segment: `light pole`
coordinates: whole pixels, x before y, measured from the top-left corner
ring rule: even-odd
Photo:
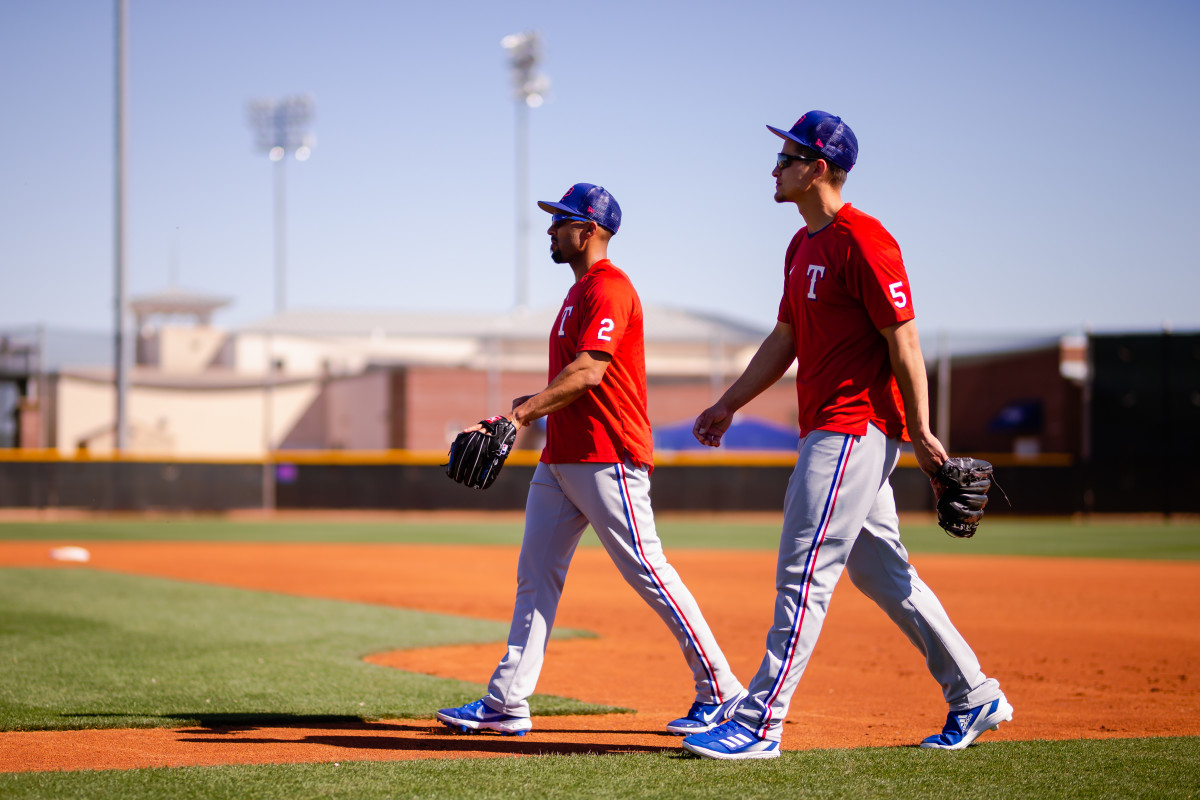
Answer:
[[[541,106],[550,85],[548,78],[536,72],[537,64],[541,56],[539,35],[535,32],[530,31],[505,36],[500,43],[508,51],[516,101],[516,307],[523,310],[528,304],[528,109]]]
[[[256,99],[249,104],[248,117],[256,137],[256,146],[275,163],[274,202],[275,314],[280,315],[286,308],[285,162],[290,152],[299,161],[308,160],[316,138],[306,130],[314,112],[312,99],[307,94],[276,99]],[[264,334],[264,348],[266,360],[266,372],[263,411],[263,438],[264,454],[262,480],[263,509],[270,510],[275,508],[275,479],[273,457],[273,393],[275,381],[275,363],[271,334],[268,329]]]
[[[127,232],[126,203],[127,127],[128,62],[127,56],[128,30],[128,10],[126,0],[116,0],[115,63],[114,233],[115,323],[114,359],[115,365],[115,385],[114,450],[118,455],[127,449],[129,424],[127,411],[129,387],[130,351],[128,336],[128,315],[126,246]]]
[[[277,100],[263,99],[251,101],[248,110],[249,122],[255,133],[257,148],[268,155],[275,165],[274,204],[275,256],[275,311],[277,315],[284,311],[286,303],[285,165],[289,153],[301,162],[309,159],[316,137],[306,130],[314,115],[314,104],[309,95],[296,95]]]

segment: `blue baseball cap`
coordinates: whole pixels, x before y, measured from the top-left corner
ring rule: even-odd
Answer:
[[[858,151],[857,139],[850,127],[843,122],[841,118],[823,111],[813,110],[804,115],[787,131],[767,125],[768,129],[777,135],[820,153],[825,158],[848,173],[856,162]]]
[[[621,221],[621,210],[615,198],[601,186],[585,183],[578,183],[568,189],[559,202],[538,201],[539,208],[552,214],[582,221],[593,221],[615,234],[619,228]]]

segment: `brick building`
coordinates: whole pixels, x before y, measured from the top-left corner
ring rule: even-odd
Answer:
[[[238,330],[223,331],[210,325],[211,305],[179,292],[156,295],[140,303],[136,354],[128,395],[129,455],[180,458],[257,458],[269,450],[444,450],[456,431],[484,416],[508,410],[512,398],[536,391],[546,385],[547,340],[557,309],[490,314],[452,315],[441,313],[291,311]],[[694,418],[749,361],[766,332],[726,318],[676,309],[646,308],[647,366],[652,426]],[[22,406],[11,411],[24,446],[51,448],[66,456],[84,449],[98,457],[112,452],[115,399],[111,367],[101,361],[82,364],[42,359],[35,375],[28,368],[18,387]],[[745,411],[784,425],[795,425],[791,384],[786,378]],[[527,431],[518,445],[538,448],[537,430]],[[90,350],[104,358],[104,346]]]

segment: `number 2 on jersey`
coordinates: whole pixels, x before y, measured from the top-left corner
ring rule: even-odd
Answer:
[[[609,318],[604,318],[601,322],[597,332],[597,338],[606,341],[611,341],[611,337],[607,335],[613,331],[615,327],[613,320]]]

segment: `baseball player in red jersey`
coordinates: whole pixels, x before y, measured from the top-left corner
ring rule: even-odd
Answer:
[[[767,127],[785,141],[774,170],[776,203],[795,203],[807,224],[796,234],[786,252],[784,288],[776,325],[746,369],[715,405],[700,413],[693,430],[700,443],[718,447],[737,410],[774,383],[796,362],[800,437],[797,463],[787,489],[777,572],[777,597],[765,657],[730,721],[707,732],[688,736],[682,746],[698,755],[722,760],[778,757],[784,716],[818,637],[834,587],[845,568],[854,584],[889,615],[924,656],[951,709],[942,733],[923,740],[921,747],[959,750],[1014,714],[996,680],[984,676],[977,658],[934,595],[907,560],[889,477],[897,463],[902,441],[909,438],[921,469],[931,476],[948,455],[929,429],[927,385],[908,278],[897,243],[878,221],[841,200],[841,187],[857,156],[857,137],[839,117],[811,110],[789,130]]]
[[[630,279],[607,258],[607,243],[620,227],[621,213],[617,202],[603,187],[581,182],[570,188],[559,202],[539,202],[539,207],[553,215],[549,231],[552,260],[570,265],[576,278],[550,331],[548,386],[536,394],[515,399],[509,419],[518,427],[547,416],[547,439],[528,494],[524,535],[517,570],[518,586],[507,651],[491,677],[486,697],[461,707],[442,709],[436,715],[444,724],[463,731],[492,730],[521,736],[532,727],[527,699],[534,691],[572,555],[589,523],[625,579],[659,615],[676,638],[693,675],[696,695],[688,714],[668,724],[667,730],[680,735],[705,731],[726,720],[736,701],[745,696],[692,596],[663,553],[656,531],[649,495],[653,453],[647,410],[642,307]]]

